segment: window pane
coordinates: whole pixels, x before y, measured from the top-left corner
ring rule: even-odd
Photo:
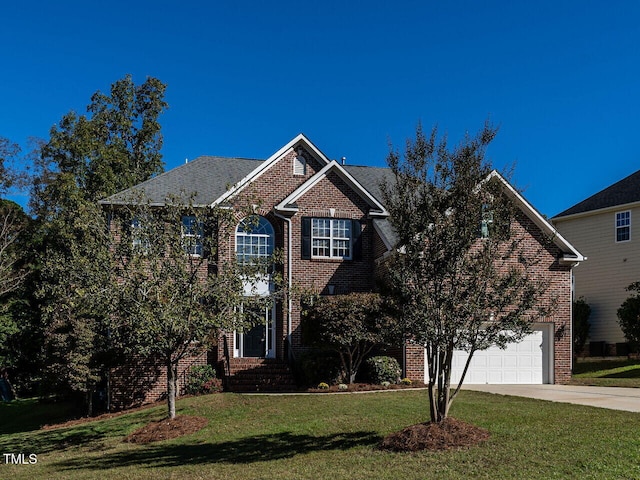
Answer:
[[[328,239],[313,239],[312,252],[312,256],[317,256],[330,257],[330,250],[329,246],[330,242]]]
[[[330,236],[330,220],[326,219],[313,219],[312,230],[312,236],[315,237],[325,237],[325,238]]]
[[[350,230],[351,222],[347,220],[334,220],[333,225],[333,236],[340,238],[350,238]]]
[[[346,258],[350,256],[349,240],[334,240],[333,247],[333,256],[336,257]]]
[[[617,229],[617,240],[618,242],[627,241],[630,239],[630,228],[628,227],[622,227]]]

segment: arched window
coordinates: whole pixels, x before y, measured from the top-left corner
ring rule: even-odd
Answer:
[[[271,224],[266,218],[257,215],[253,215],[242,220],[239,224],[236,231],[236,256],[239,262],[244,263],[251,263],[256,259],[261,259],[270,257],[273,253],[274,247],[274,230]]]

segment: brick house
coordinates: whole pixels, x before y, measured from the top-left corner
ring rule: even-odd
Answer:
[[[329,159],[301,133],[266,160],[254,160],[238,158],[202,157],[149,180],[135,187],[153,201],[161,201],[169,195],[180,191],[195,192],[195,203],[202,206],[227,205],[233,208],[253,199],[260,199],[253,209],[260,217],[260,224],[247,232],[239,215],[236,231],[231,232],[227,248],[218,254],[233,262],[237,255],[265,255],[277,248],[284,252],[283,277],[289,286],[312,288],[324,295],[373,291],[377,265],[394,250],[394,236],[382,198],[380,184],[392,176],[390,169],[347,165]],[[553,318],[540,319],[531,335],[520,343],[503,350],[480,352],[467,377],[467,382],[540,383],[563,383],[569,379],[571,366],[571,268],[583,258],[525,199],[500,177],[521,212],[512,227],[531,244],[531,251],[538,251],[544,235],[552,237],[552,247],[544,248],[538,271],[549,278],[552,286],[546,294],[557,300],[559,307]],[[210,353],[210,362],[224,365],[226,374],[240,378],[243,372],[248,387],[261,389],[270,388],[269,382],[288,382],[286,362],[304,350],[300,328],[301,305],[289,298],[264,311],[264,323],[247,332],[228,332],[221,336],[218,347]],[[424,382],[424,352],[414,345],[398,349],[405,376]],[[104,203],[116,203],[132,194],[131,189],[106,199]],[[266,294],[270,286],[267,281],[263,287]]]

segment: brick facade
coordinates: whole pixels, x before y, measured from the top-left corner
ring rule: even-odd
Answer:
[[[290,278],[293,291],[312,290],[321,294],[371,291],[375,289],[376,270],[385,263],[377,263],[388,249],[374,227],[371,201],[346,180],[340,169],[327,167],[327,160],[313,148],[298,148],[283,152],[279,158],[273,159],[247,184],[236,192],[230,199],[239,224],[247,207],[268,220],[274,228],[274,246],[285,253],[285,263],[279,267],[284,280]],[[565,383],[570,379],[571,363],[571,267],[560,264],[563,253],[555,243],[546,238],[542,230],[525,214],[521,213],[512,224],[512,234],[523,240],[523,252],[540,260],[535,266],[535,275],[548,280],[550,285],[542,301],[547,304],[558,303],[554,315],[538,321],[553,324],[554,383]],[[358,220],[361,230],[361,256],[348,260],[321,258],[306,258],[303,254],[303,218],[325,218]],[[114,404],[129,405],[156,400],[163,397],[165,374],[149,363],[143,365],[133,363],[131,367],[140,367],[150,373],[134,378],[132,368],[119,369],[113,376],[113,386],[119,388],[129,387],[130,392],[112,400]],[[290,336],[293,354],[304,350],[300,321],[301,307],[298,296],[278,300],[275,310],[275,359],[287,360],[286,340]],[[413,344],[404,347],[405,375],[412,380],[424,381],[424,349]],[[230,226],[228,230],[220,232],[221,246],[218,255],[220,262],[235,261],[235,226]],[[225,347],[230,357],[234,355],[235,337],[234,332],[226,332],[210,354],[210,362],[220,365],[225,356]],[[295,200],[295,211],[275,210],[277,206],[324,168],[327,174],[311,187],[303,191]],[[181,365],[181,376],[192,365],[206,363],[206,355],[187,359]],[[302,175],[294,174],[294,158],[300,154],[306,159],[306,172]]]
[[[110,411],[126,409],[166,399],[167,395],[167,382],[166,367],[160,359],[133,357],[127,363],[110,371],[110,383],[109,388],[111,396],[109,407]],[[184,394],[190,369],[195,366],[208,365],[208,355],[206,351],[197,355],[187,356],[179,361],[178,370],[177,396]]]

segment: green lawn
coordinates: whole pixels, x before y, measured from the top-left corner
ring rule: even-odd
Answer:
[[[574,367],[574,374],[572,377],[572,384],[581,385],[590,385],[612,387],[629,387],[640,388],[640,360],[604,360],[595,362],[589,361],[578,361]]]
[[[118,417],[55,430],[34,430],[35,411],[44,406],[19,402],[0,406],[0,419],[12,418],[11,427],[0,436],[0,453],[36,453],[36,465],[0,465],[0,477],[14,479],[136,478],[171,479],[332,479],[517,478],[640,478],[640,414],[463,391],[452,408],[452,416],[489,429],[492,437],[485,444],[465,450],[411,454],[386,453],[375,448],[383,435],[425,420],[428,414],[426,391],[397,391],[365,394],[294,396],[246,396],[223,393],[178,401],[179,414],[206,416],[209,420],[209,425],[198,433],[178,439],[147,445],[124,444],[122,438],[147,422],[163,418],[165,407],[143,410]],[[21,423],[24,431],[16,431]]]

